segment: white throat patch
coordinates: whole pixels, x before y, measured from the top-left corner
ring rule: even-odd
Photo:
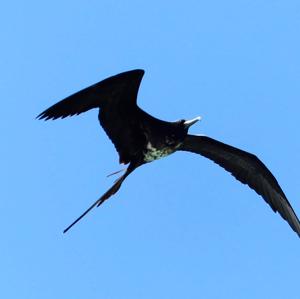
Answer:
[[[147,144],[147,150],[144,154],[144,159],[146,162],[150,162],[167,156],[171,154],[175,151],[175,149],[168,147],[166,147],[162,149],[158,149],[152,146],[152,145],[149,141]]]

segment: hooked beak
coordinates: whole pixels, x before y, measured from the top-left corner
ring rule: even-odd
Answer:
[[[184,127],[187,129],[194,124],[200,120],[201,120],[201,117],[199,116],[195,118],[194,119],[185,121],[184,123]]]

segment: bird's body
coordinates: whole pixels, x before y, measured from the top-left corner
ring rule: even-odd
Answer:
[[[155,160],[160,159],[174,153],[181,144],[179,144],[175,146],[168,146],[162,147],[153,145],[149,140],[146,147],[146,148],[143,153],[144,155],[144,161],[147,162],[151,162]]]
[[[256,191],[271,207],[275,212],[279,212],[283,218],[287,221],[295,232],[300,236],[300,222],[274,176],[260,160],[254,155],[205,136],[188,135],[188,128],[198,121],[200,117],[188,121],[182,120],[171,122],[160,120],[148,114],[137,106],[136,101],[138,91],[144,72],[143,70],[133,70],[113,76],[72,95],[52,106],[39,115],[38,119],[56,119],[79,114],[94,108],[99,108],[99,122],[115,146],[119,154],[120,163],[129,164],[126,171],[107,192],[103,195],[86,211],[67,228],[64,232],[68,230],[94,207],[100,205],[112,195],[117,192],[127,176],[139,166],[167,156],[177,151],[187,151],[199,154],[210,159],[228,171],[237,179]]]
[[[143,147],[143,162],[151,162],[158,159],[165,157],[175,152],[182,144],[187,132],[188,127],[183,120],[175,122],[157,122],[156,126],[154,126],[150,123],[144,122],[142,126],[142,131],[144,135],[146,141]],[[199,118],[195,118],[193,121],[195,122],[199,120]]]

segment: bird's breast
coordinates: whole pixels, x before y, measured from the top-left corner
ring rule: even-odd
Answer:
[[[148,142],[144,151],[144,161],[146,162],[150,162],[167,156],[171,154],[176,151],[176,149],[181,145],[179,144],[176,146],[162,146],[156,147],[151,144],[151,142]]]

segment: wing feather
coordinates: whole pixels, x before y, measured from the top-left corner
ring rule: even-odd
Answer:
[[[45,120],[61,118],[80,114],[94,108],[102,108],[108,104],[115,103],[122,101],[132,105],[136,105],[136,99],[140,83],[144,74],[144,70],[132,70],[130,71],[124,72],[101,81],[78,92],[60,101],[44,111],[37,116],[38,119],[45,119]]]
[[[273,175],[263,163],[255,155],[223,143],[205,136],[201,136],[187,135],[187,136],[180,150],[188,151],[199,154],[213,161],[229,172],[238,180],[244,184],[246,184],[264,198],[265,201],[270,205],[274,212],[278,212],[289,224],[294,231],[300,236],[300,222],[284,193]]]
[[[145,114],[137,105],[136,102],[138,90],[145,71],[138,69],[121,73],[117,75],[108,78],[82,90],[60,101],[44,111],[37,116],[38,119],[52,120],[80,114],[94,108],[100,108],[99,115],[99,121],[104,130],[115,146],[120,156],[120,161],[126,164],[130,162],[132,158],[141,147],[144,140],[139,128],[140,115]]]

